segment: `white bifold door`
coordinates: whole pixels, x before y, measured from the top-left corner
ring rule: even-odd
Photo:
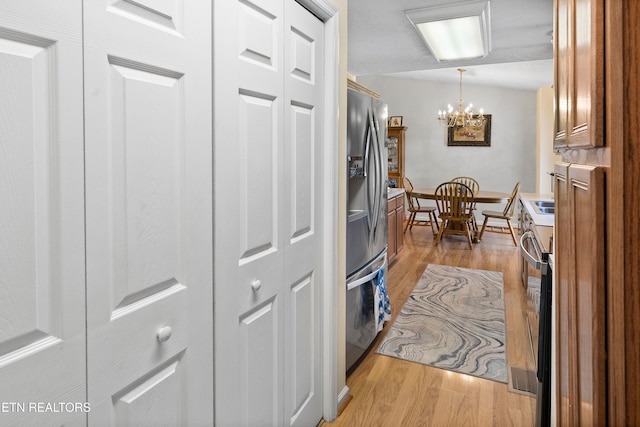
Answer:
[[[322,247],[321,217],[323,122],[323,23],[293,0],[232,0],[214,3],[215,92],[215,228],[215,347],[216,423],[222,426],[316,425],[322,415],[320,326],[321,310],[320,300]]]
[[[82,11],[80,2],[31,0],[3,0],[0,4],[0,425],[79,425],[87,418],[81,407],[79,411],[52,411],[38,403],[86,402],[85,276],[82,54]]]
[[[108,420],[113,425],[201,425],[212,419],[212,196],[211,73],[211,15],[209,2],[149,0],[133,2],[113,0],[105,2],[86,1],[84,6],[85,22],[86,175],[88,396],[92,404],[90,419],[97,425]]]
[[[211,76],[211,3],[179,0],[95,1],[6,0],[0,3],[0,405],[0,425],[207,425],[213,421],[213,298]],[[63,407],[30,407],[40,403],[71,403]]]

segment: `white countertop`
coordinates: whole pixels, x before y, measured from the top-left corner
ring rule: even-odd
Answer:
[[[547,251],[555,252],[554,245],[554,236],[555,232],[554,227],[555,214],[541,214],[537,213],[531,204],[532,201],[554,201],[553,194],[521,193],[520,196],[521,201],[527,212],[531,217],[535,225],[535,231],[536,237],[544,246]],[[553,263],[554,259],[550,259],[551,263]]]
[[[538,200],[543,201],[554,201],[553,194],[522,193],[520,193],[520,198],[523,202],[523,204],[532,218],[534,222],[537,226],[545,226],[554,227],[554,215],[552,214],[542,215],[544,214],[538,214],[532,207],[530,202]]]
[[[388,188],[388,194],[387,198],[389,199],[395,197],[404,193],[406,189],[402,188]]]

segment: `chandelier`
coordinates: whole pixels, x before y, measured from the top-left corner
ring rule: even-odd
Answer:
[[[449,104],[446,111],[439,110],[438,114],[438,119],[443,127],[451,128],[454,127],[465,127],[469,126],[473,128],[478,128],[482,127],[486,120],[483,114],[483,110],[480,108],[480,114],[474,115],[471,102],[463,111],[462,86],[462,75],[466,70],[462,68],[458,68],[460,75],[460,88],[459,111],[454,111],[453,107]]]

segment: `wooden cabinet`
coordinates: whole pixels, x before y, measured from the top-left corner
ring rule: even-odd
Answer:
[[[556,100],[555,98],[556,130],[554,148],[600,146],[604,146],[604,134],[603,130],[605,77],[604,68],[605,59],[604,54],[604,0],[555,0],[555,47],[554,52]]]
[[[389,180],[396,180],[397,187],[402,188],[403,186],[404,170],[404,155],[406,126],[391,126],[387,128],[388,142],[388,176]]]
[[[395,225],[396,221],[396,197],[388,199],[388,251],[387,249],[388,262],[391,263],[395,258],[397,254],[396,245],[397,230]]]
[[[559,372],[558,411],[557,425],[589,425],[640,426],[640,365],[637,353],[640,346],[640,329],[636,326],[640,315],[640,278],[638,267],[640,256],[640,229],[637,209],[640,204],[640,194],[637,190],[640,179],[640,135],[637,124],[640,113],[640,27],[637,22],[640,11],[640,2],[633,0],[555,0],[556,85],[558,120],[555,147],[565,163],[566,193],[563,200],[557,192],[556,255],[559,259],[555,271],[559,282],[569,285],[559,290],[567,303],[558,308],[558,326],[559,368],[568,370]],[[590,235],[600,218],[576,212],[594,194],[593,180],[579,179],[571,170],[587,167],[598,183],[604,170],[604,200],[598,195],[599,215],[604,215],[605,247],[600,242],[601,234]],[[593,316],[590,327],[573,326],[571,322],[584,323],[577,311],[584,298]],[[570,228],[572,235],[567,236],[569,225],[562,215],[563,210],[576,215]],[[566,251],[576,251],[568,260],[561,255]],[[580,123],[586,123],[586,132],[578,133]],[[602,384],[604,373],[607,393],[603,397]],[[575,293],[576,302],[567,293],[571,288]],[[585,358],[597,353],[598,358],[591,361]],[[603,311],[606,333],[602,337]],[[585,368],[592,379],[581,375]],[[601,365],[595,372],[589,367]],[[603,267],[604,277],[598,278]],[[572,260],[579,265],[567,265]],[[603,421],[603,407],[607,413]]]
[[[388,199],[388,262],[391,263],[396,257],[403,247],[403,223],[405,218],[404,199],[404,192]]]
[[[559,425],[606,425],[607,415],[606,319],[605,314],[606,289],[605,272],[605,221],[604,212],[605,200],[603,167],[558,163],[555,168],[556,220],[556,282],[557,344],[557,389],[558,403],[557,412]]]

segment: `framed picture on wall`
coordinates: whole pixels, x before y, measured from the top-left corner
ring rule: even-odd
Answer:
[[[484,114],[485,122],[480,128],[473,128],[469,126],[460,128],[454,127],[448,129],[448,135],[447,146],[484,146],[489,147],[491,144],[491,114]]]
[[[389,126],[392,126],[397,127],[402,126],[403,118],[403,116],[390,116],[389,119]]]

